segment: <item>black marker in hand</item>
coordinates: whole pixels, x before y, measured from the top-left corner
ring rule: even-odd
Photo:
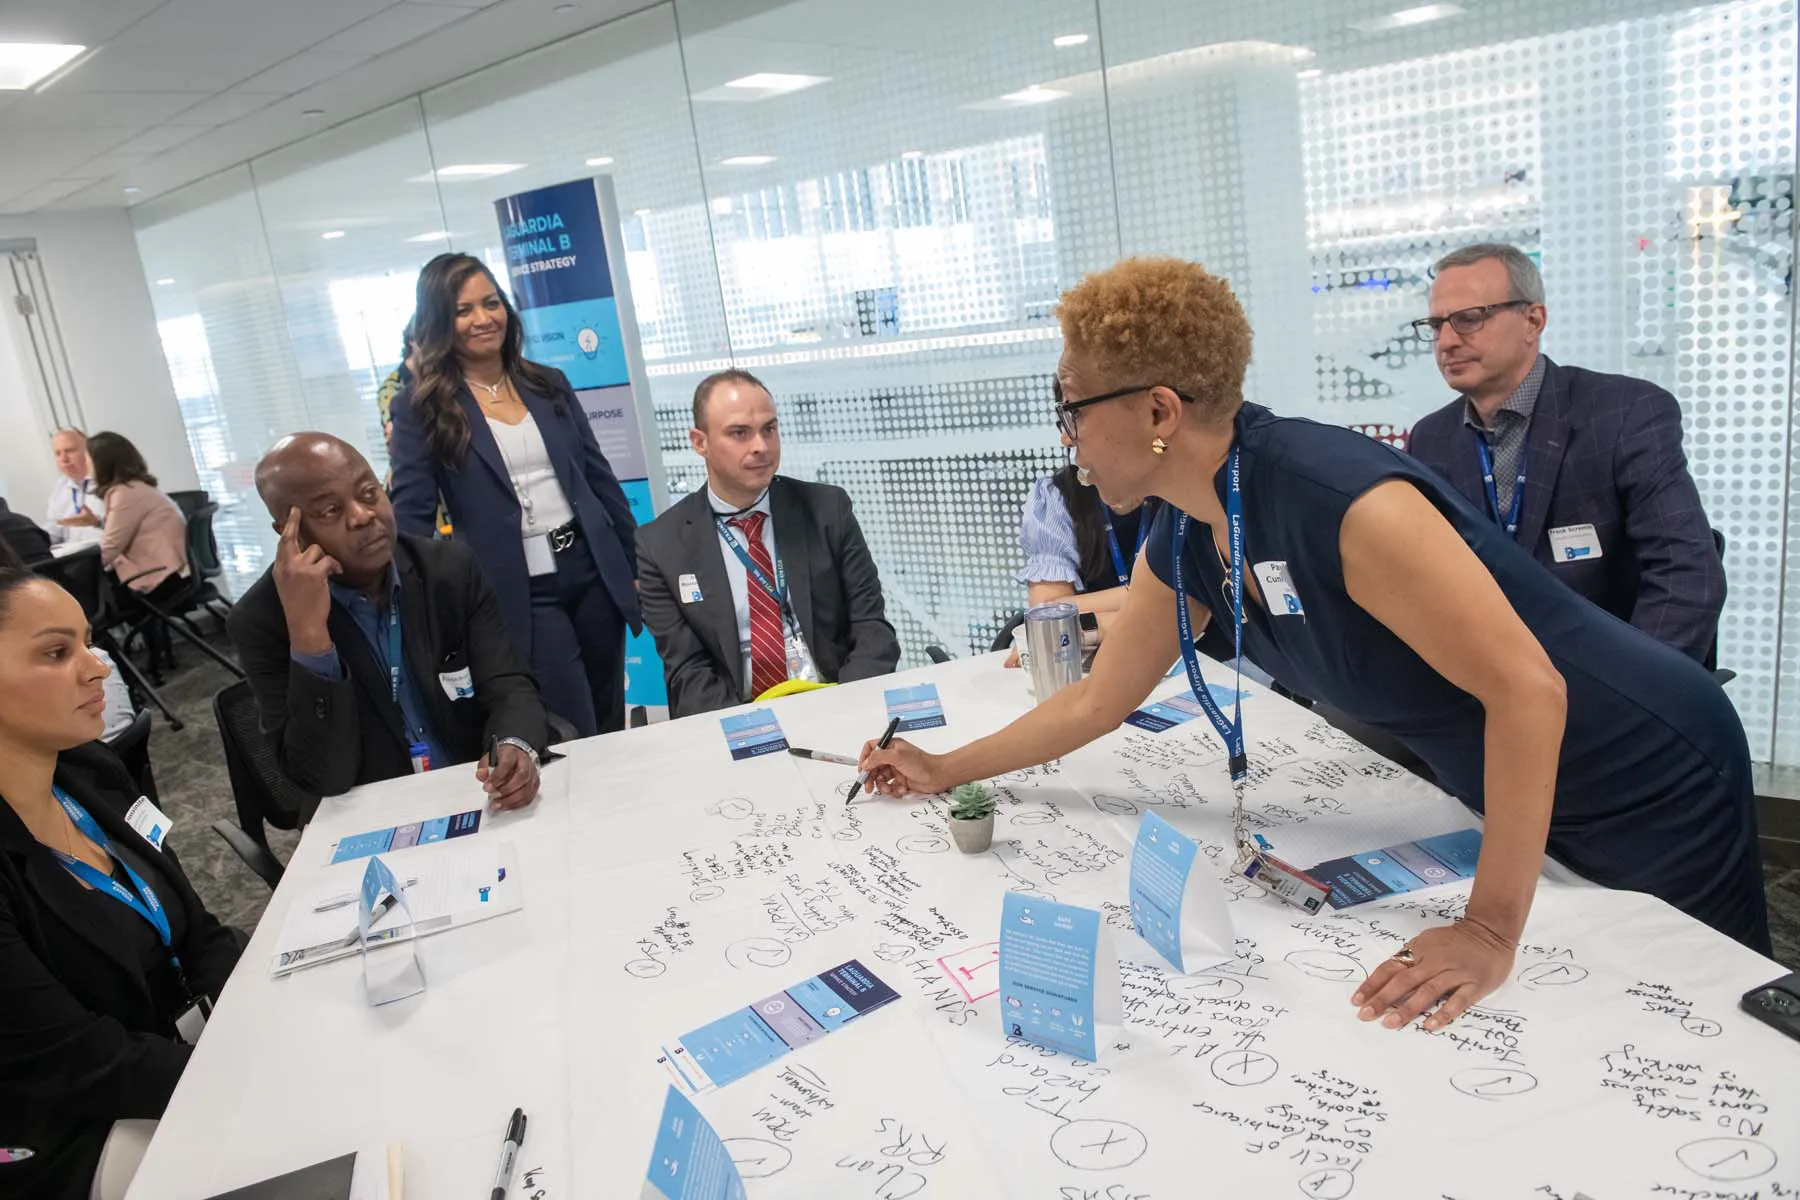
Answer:
[[[871,771],[866,770],[859,773],[855,784],[846,797],[846,806],[859,795],[871,790]],[[900,718],[896,716],[891,718],[883,734],[877,744],[876,749],[886,749],[889,745],[898,729]]]

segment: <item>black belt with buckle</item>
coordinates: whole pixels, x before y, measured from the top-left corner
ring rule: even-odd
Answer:
[[[551,550],[556,553],[566,552],[581,539],[581,532],[578,521],[573,520],[565,524],[549,531],[546,536]]]

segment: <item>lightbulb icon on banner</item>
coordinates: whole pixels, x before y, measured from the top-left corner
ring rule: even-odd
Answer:
[[[596,331],[588,326],[579,330],[577,337],[577,345],[590,361],[596,357],[600,339]]]

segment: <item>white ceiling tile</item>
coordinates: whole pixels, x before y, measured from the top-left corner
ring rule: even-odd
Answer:
[[[97,46],[110,40],[164,4],[167,0],[0,0],[0,40],[36,41]]]
[[[119,37],[118,44],[165,47],[198,57],[216,50],[240,49],[291,53],[314,44],[390,6],[396,0],[307,0],[287,3],[265,0],[171,0]]]
[[[190,52],[177,48],[132,43],[121,40],[102,47],[92,58],[49,91],[60,94],[66,91],[126,91],[130,92],[189,91],[211,94],[269,67],[296,48],[228,46]]]
[[[180,111],[171,118],[170,123],[175,125],[210,127],[229,123],[240,119],[273,103],[278,97],[270,94],[250,92],[224,92],[201,100],[196,104]]]
[[[286,96],[326,81],[356,66],[367,59],[369,55],[338,52],[305,51],[289,58],[233,88],[233,92]]]
[[[463,18],[471,10],[457,7],[399,3],[341,32],[312,48],[316,52],[340,52],[359,53],[366,57],[382,54],[411,42],[438,28]]]
[[[70,128],[105,125],[142,129],[159,123],[201,99],[199,94],[114,92],[61,92],[54,88],[25,97],[8,113],[7,124],[45,128]]]
[[[133,138],[120,148],[126,152],[153,155],[164,153],[203,134],[205,130],[199,127],[175,125],[164,125],[149,130]]]

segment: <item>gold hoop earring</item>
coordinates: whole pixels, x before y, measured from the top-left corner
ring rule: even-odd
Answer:
[[[1158,437],[1153,439],[1150,447],[1153,453],[1160,456],[1164,454],[1168,447],[1166,442],[1162,438]]]

